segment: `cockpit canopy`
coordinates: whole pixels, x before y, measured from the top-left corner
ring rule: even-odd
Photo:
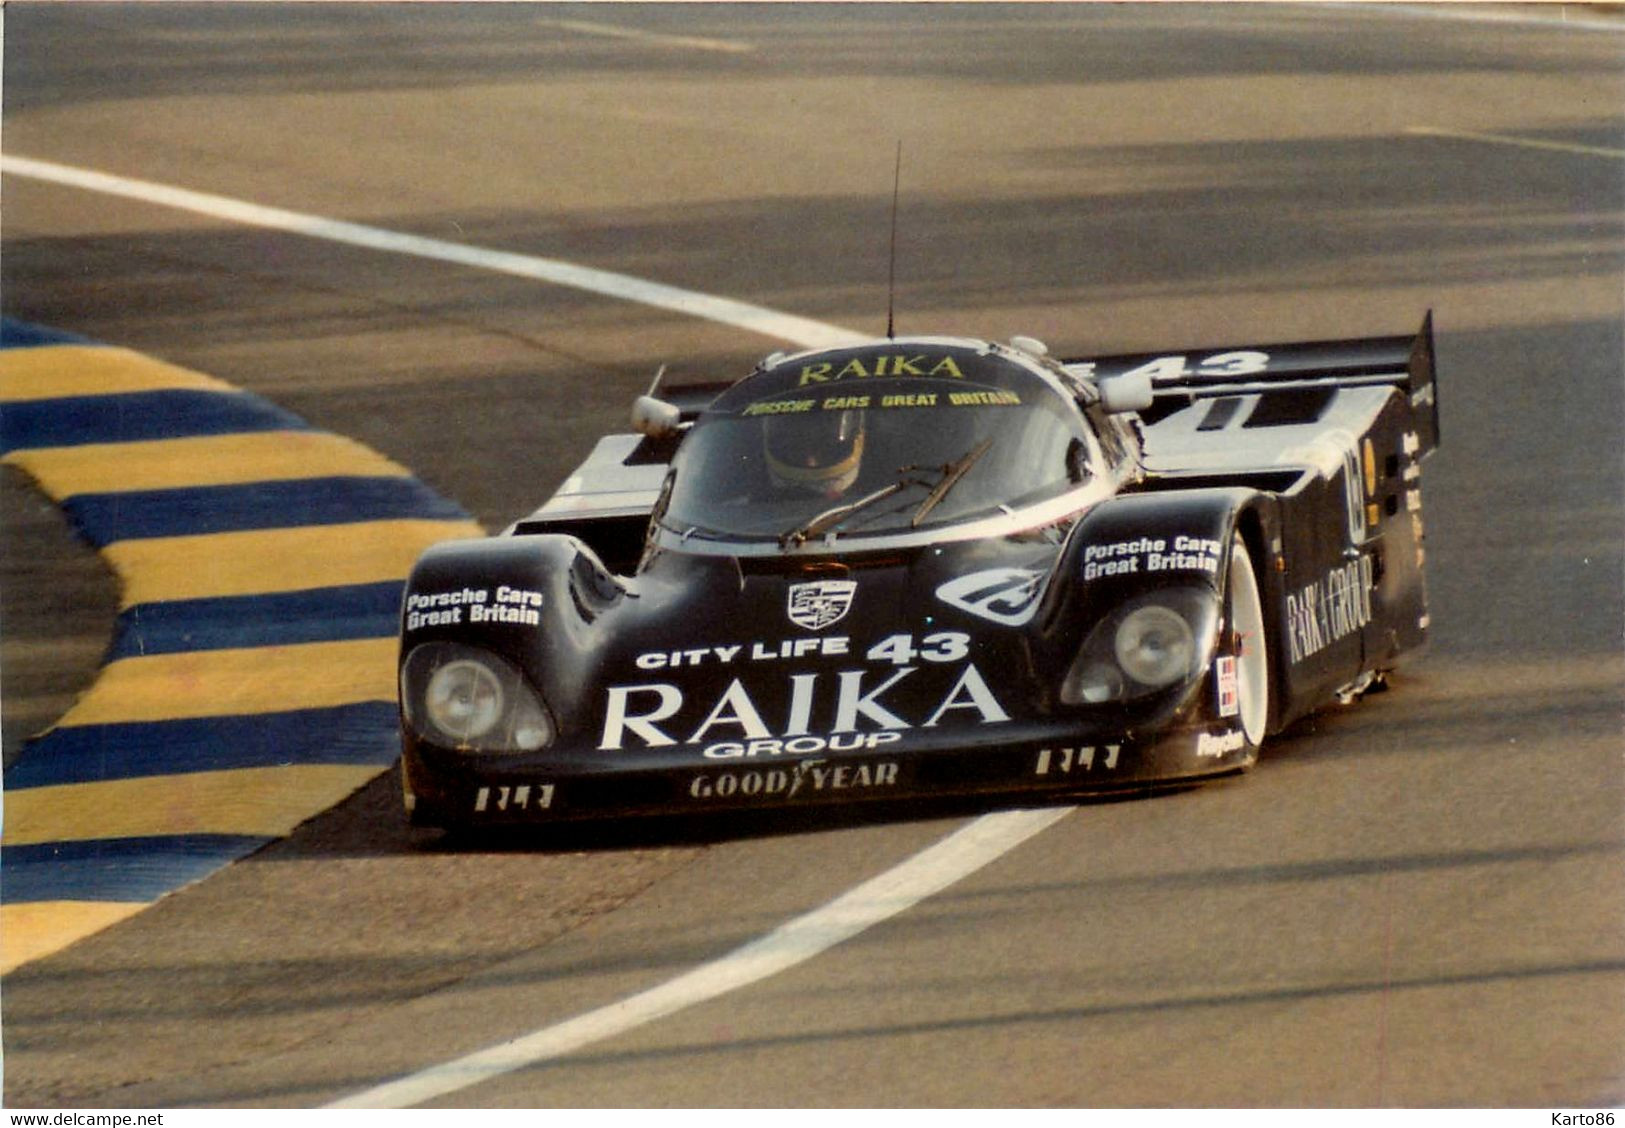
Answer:
[[[927,529],[1038,503],[1077,487],[1102,471],[1099,445],[1077,406],[1052,379],[1008,352],[966,342],[903,340],[805,354],[772,362],[725,392],[697,420],[677,451],[659,519],[666,528],[716,538],[779,538],[810,528],[845,538]]]

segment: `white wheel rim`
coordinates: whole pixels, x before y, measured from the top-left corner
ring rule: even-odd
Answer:
[[[1233,541],[1229,575],[1230,603],[1230,634],[1236,639],[1237,679],[1239,719],[1244,735],[1250,744],[1257,745],[1264,738],[1268,715],[1268,661],[1262,608],[1256,579],[1244,541],[1238,535]]]

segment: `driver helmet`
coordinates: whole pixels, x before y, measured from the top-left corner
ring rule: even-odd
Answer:
[[[830,497],[839,496],[856,481],[861,467],[865,430],[864,412],[860,409],[844,409],[834,412],[785,416],[767,420],[764,429],[764,453],[774,484],[785,489],[797,489]]]

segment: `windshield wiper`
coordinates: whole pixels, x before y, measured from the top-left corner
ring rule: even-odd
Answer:
[[[706,540],[729,540],[735,535],[728,531],[690,523],[674,524],[662,517],[656,522],[659,528],[678,537],[680,545],[692,538]]]
[[[923,485],[916,480],[905,476],[897,481],[852,502],[834,506],[819,513],[806,522],[779,537],[780,548],[801,545],[811,538],[830,529],[858,512],[892,496],[911,485]]]
[[[898,480],[861,498],[826,509],[779,538],[781,548],[802,545],[809,539],[827,531],[858,513],[912,486],[928,486],[927,482],[911,476],[912,472],[923,469],[916,465],[901,467]],[[986,438],[959,459],[942,465],[938,469],[942,476],[931,489],[911,518],[911,527],[917,527],[986,452],[992,446],[993,438]]]
[[[937,506],[986,452],[992,447],[993,439],[989,437],[984,439],[958,460],[944,465],[942,469],[942,477],[914,513],[910,523],[911,528],[917,527]]]

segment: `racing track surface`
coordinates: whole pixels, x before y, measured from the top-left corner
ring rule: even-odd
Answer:
[[[1037,335],[1068,354],[1403,332],[1436,309],[1444,446],[1425,473],[1435,648],[1386,694],[1299,726],[1246,779],[1148,800],[1088,804],[962,882],[791,971],[566,1056],[442,1098],[473,1105],[1589,1105],[1625,1101],[1625,837],[1622,833],[1622,213],[1625,209],[1625,32],[1441,17],[1405,8],[581,8],[79,7],[17,4],[5,9],[5,151],[374,226],[611,269],[869,332],[883,329],[892,147],[905,142],[897,301],[900,330]],[[5,1102],[16,1106],[316,1105],[627,997],[718,956],[911,857],[979,812],[943,809],[669,827],[477,845],[406,832],[388,776],[290,837],[4,980]],[[665,361],[675,377],[743,373],[771,339],[558,286],[262,231],[9,174],[5,179],[4,312],[214,375],[385,454],[494,529],[543,498]],[[87,680],[115,599],[32,496],[6,483],[6,711],[61,709],[66,669]]]

